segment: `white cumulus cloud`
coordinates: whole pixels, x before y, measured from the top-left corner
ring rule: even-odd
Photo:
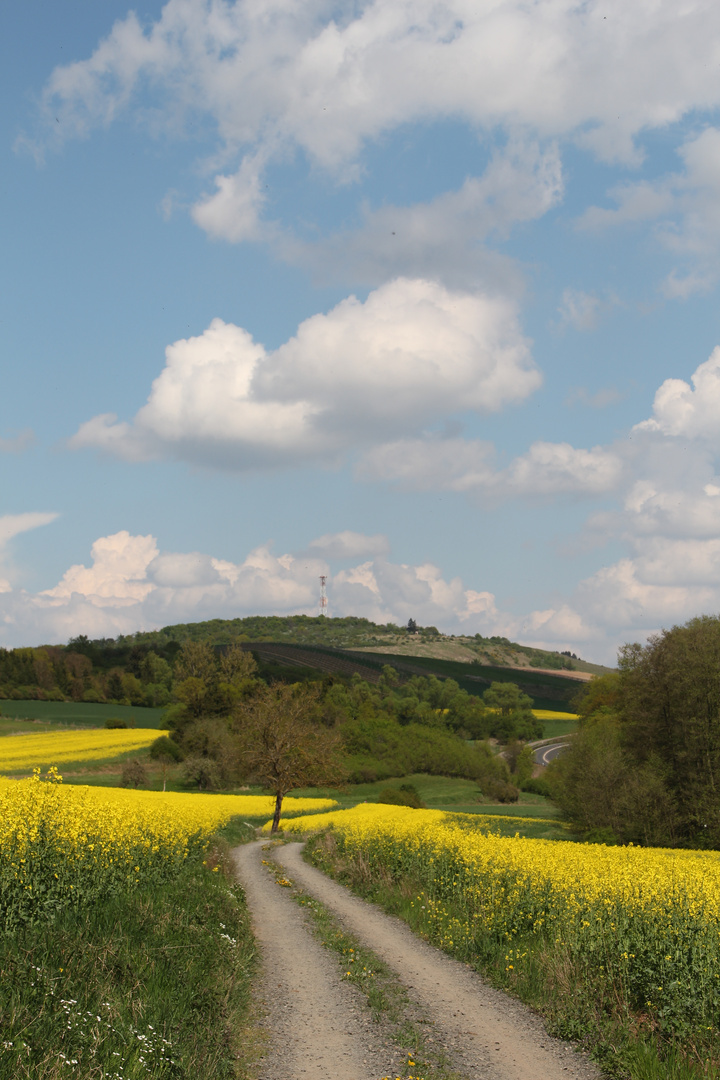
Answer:
[[[422,490],[442,489],[499,498],[544,496],[577,494],[591,496],[612,491],[618,487],[623,471],[623,461],[616,452],[602,447],[589,449],[576,448],[567,443],[534,442],[526,453],[515,458],[504,468],[497,468],[494,447],[485,441],[427,436],[423,438],[400,440],[375,447],[366,453],[358,463],[357,474],[360,479],[395,482],[409,489]]]
[[[43,595],[58,601],[66,600],[75,595],[91,598],[99,606],[129,604],[144,599],[153,587],[146,580],[146,570],[158,552],[156,541],[152,536],[132,536],[125,530],[114,535],[98,539],[93,545],[91,551],[93,562],[89,568],[83,565],[75,565],[69,568],[57,586],[45,591]]]
[[[270,353],[243,329],[216,318],[202,336],[176,342],[166,349],[166,366],[154,383],[147,403],[131,425],[108,413],[84,423],[71,441],[72,447],[96,447],[132,460],[161,455],[238,469],[294,464],[304,460],[332,462],[348,450],[396,434],[411,432],[434,420],[469,410],[488,414],[525,399],[542,381],[519,328],[515,306],[502,298],[451,291],[432,281],[397,279],[372,292],[364,303],[351,296],[328,313],[305,319],[294,337]]]
[[[55,587],[33,595],[22,590],[0,589],[0,642],[15,645],[60,641],[81,633],[96,636],[124,634],[178,622],[258,614],[317,613],[318,575],[327,574],[331,615],[359,615],[382,622],[406,623],[409,618],[449,629],[471,628],[471,632],[494,627],[499,617],[492,594],[466,588],[458,577],[447,581],[439,567],[427,562],[416,566],[391,562],[384,537],[366,536],[348,530],[316,538],[305,553],[275,555],[269,545],[260,545],[238,562],[218,559],[199,552],[160,552],[154,536],[134,536],[125,531],[99,539],[92,545],[90,566],[80,564],[70,567]],[[372,557],[333,574],[327,560],[362,558],[361,552]]]
[[[638,430],[660,432],[664,435],[705,439],[717,445],[720,436],[720,346],[715,348],[709,359],[700,365],[691,377],[692,387],[686,381],[679,379],[666,379],[656,393],[653,406],[653,417],[636,426]]]

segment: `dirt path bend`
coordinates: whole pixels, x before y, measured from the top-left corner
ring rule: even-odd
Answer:
[[[374,951],[399,977],[413,998],[428,1013],[437,1029],[437,1037],[458,1069],[474,1080],[599,1080],[601,1073],[590,1061],[567,1044],[548,1035],[541,1020],[520,1003],[491,987],[470,967],[455,960],[415,936],[404,923],[359,898],[302,860],[302,844],[294,843],[275,849],[272,857],[284,867],[292,880],[330,909],[345,929]],[[332,1071],[327,1076],[339,1079],[341,1073]]]
[[[276,882],[262,863],[265,840],[234,849],[233,854],[239,879],[245,890],[256,937],[260,945],[263,972],[261,993],[268,1012],[270,1049],[259,1070],[259,1080],[373,1080],[396,1073],[398,1050],[384,1043],[382,1030],[373,1022],[360,992],[340,978],[337,961],[311,936],[302,910]]]

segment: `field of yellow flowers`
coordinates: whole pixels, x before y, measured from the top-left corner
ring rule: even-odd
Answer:
[[[192,855],[203,851],[211,834],[235,816],[271,816],[275,801],[269,797],[151,792],[79,786],[63,787],[56,769],[51,767],[43,781],[38,767],[31,778],[18,781],[0,778],[0,924],[7,929],[18,923],[45,919],[69,903],[86,904],[140,883],[147,884],[168,880]],[[326,809],[336,805],[332,800],[286,799],[289,813]]]
[[[7,736],[0,739],[0,774],[28,771],[37,766],[44,769],[70,762],[96,761],[110,759],[119,755],[147,748],[159,736],[156,729],[90,729],[83,731],[63,731]]]
[[[283,823],[285,831],[331,828],[342,861],[363,863],[368,877],[412,884],[415,891],[415,921],[433,941],[465,960],[504,962],[507,983],[533,962],[539,946],[562,953],[590,985],[606,989],[609,998],[623,1003],[650,1020],[651,1027],[677,1035],[714,1029],[720,1005],[720,853],[593,845],[493,835],[491,820],[466,815],[365,803],[351,810],[332,812]]]

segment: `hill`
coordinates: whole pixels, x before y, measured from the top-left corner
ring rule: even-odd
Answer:
[[[325,647],[433,659],[488,666],[574,673],[578,676],[603,673],[612,669],[583,660],[572,653],[562,653],[534,648],[509,641],[506,637],[458,636],[441,634],[435,627],[418,627],[414,633],[393,623],[377,624],[360,617],[331,618],[298,615],[294,616],[254,616],[229,620],[216,619],[198,623],[170,625],[157,631],[139,633],[117,639],[117,646],[148,645],[152,647],[165,646],[171,642],[200,641],[215,645],[243,642],[286,644]]]
[[[493,681],[516,683],[533,698],[537,708],[571,710],[571,703],[579,688],[578,682],[611,669],[585,661],[572,654],[545,651],[497,637],[443,635],[434,627],[419,627],[413,632],[393,624],[377,624],[360,617],[334,618],[303,616],[256,617],[167,626],[163,629],[118,640],[118,644],[165,649],[171,642],[202,641],[217,646],[238,642],[255,653],[264,664],[348,676],[356,674],[371,683],[376,682],[385,663],[408,676],[433,674],[441,678],[453,678],[465,691],[480,697]]]
[[[303,616],[257,617],[171,625],[160,630],[92,641],[82,636],[70,640],[66,646],[44,646],[33,649],[0,650],[0,699],[26,702],[30,700],[103,706],[114,703],[135,707],[163,708],[175,701],[176,662],[185,642],[207,644],[218,653],[234,643],[256,654],[261,664],[260,678],[270,682],[317,679],[318,673],[350,680],[355,675],[375,685],[387,663],[399,671],[402,683],[419,674],[454,680],[468,693],[480,697],[493,681],[518,683],[534,700],[537,708],[573,711],[571,703],[579,688],[578,682],[606,669],[582,661],[574,655],[540,650],[498,638],[441,635],[435,627],[380,625],[360,617],[332,618]]]
[[[384,666],[389,664],[403,676],[422,675],[434,675],[441,679],[453,679],[462,689],[480,698],[493,682],[513,682],[532,698],[536,708],[563,711],[573,711],[572,701],[580,688],[578,681],[563,674],[524,668],[506,668],[406,655],[401,652],[382,652],[360,651],[313,646],[300,646],[270,642],[243,642],[243,647],[254,653],[262,664],[286,671],[292,668],[319,671],[328,675],[352,676],[356,674],[370,683],[377,683]]]

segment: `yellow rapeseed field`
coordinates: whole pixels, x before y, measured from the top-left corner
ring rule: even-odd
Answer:
[[[82,731],[59,731],[44,733],[8,736],[0,739],[0,773],[30,771],[37,766],[46,769],[66,763],[109,759],[121,754],[147,748],[162,733],[154,729],[90,729]]]
[[[69,902],[86,903],[136,884],[160,881],[172,876],[192,853],[203,850],[211,833],[234,816],[271,815],[275,801],[270,797],[144,792],[120,789],[62,785],[54,768],[42,782],[39,767],[31,778],[18,781],[0,778],[0,926],[46,917]],[[336,805],[333,800],[287,799],[288,812],[325,809]]]
[[[489,818],[365,803],[355,808],[282,823],[285,830],[332,827],[343,859],[362,861],[371,875],[410,882],[417,890],[417,905],[430,938],[465,959],[486,958],[503,945],[507,972],[527,961],[536,942],[559,949],[590,976],[612,983],[633,1006],[651,1013],[660,1027],[676,1030],[713,1026],[720,1007],[720,853],[597,845],[493,835]]]
[[[558,719],[563,720],[574,721],[579,719],[579,715],[571,712],[565,712],[553,710],[533,709],[532,710],[533,715],[537,718],[543,720]]]
[[[309,832],[337,826],[344,832],[351,822],[355,824],[361,822],[371,829],[373,822],[379,822],[395,816],[395,811],[400,811],[400,818],[404,817],[410,808],[380,803],[362,803],[351,809],[326,811],[314,814],[308,813],[303,816],[302,821],[288,821],[283,817],[280,826],[283,831]],[[500,821],[521,823],[530,820],[534,823],[556,825],[558,820],[535,817],[525,819],[519,814],[510,815],[488,814],[468,814],[454,813],[438,810],[426,810],[421,813],[436,821],[454,820],[475,828],[487,828]],[[263,831],[270,831],[271,821],[263,825]],[[415,816],[412,821],[417,820],[418,811],[411,811]],[[286,799],[283,803],[283,814],[285,810]]]

